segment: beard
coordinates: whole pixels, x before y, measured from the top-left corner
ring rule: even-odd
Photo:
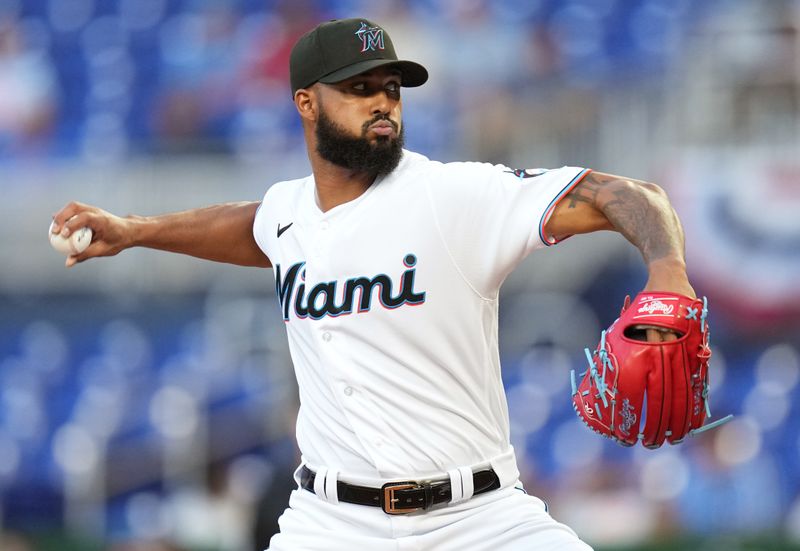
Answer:
[[[336,165],[358,172],[362,172],[376,176],[385,175],[394,170],[400,162],[404,140],[404,133],[402,127],[395,138],[388,136],[378,136],[374,144],[366,137],[370,126],[378,121],[385,120],[391,123],[397,130],[397,124],[386,116],[380,115],[365,123],[362,127],[361,136],[352,135],[344,128],[329,118],[321,109],[315,130],[317,141],[316,150],[322,158]]]

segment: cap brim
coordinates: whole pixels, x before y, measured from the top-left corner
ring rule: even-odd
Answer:
[[[333,72],[320,78],[319,82],[330,84],[339,82],[360,74],[380,67],[389,66],[397,67],[400,71],[401,75],[401,85],[404,87],[416,87],[425,83],[428,78],[428,71],[421,65],[414,62],[403,60],[372,59],[363,61],[343,68]]]

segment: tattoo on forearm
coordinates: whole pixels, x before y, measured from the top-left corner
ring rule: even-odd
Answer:
[[[586,176],[582,182],[567,195],[570,200],[568,207],[571,208],[576,208],[578,202],[588,203],[593,205],[596,204],[598,192],[600,185],[591,177],[594,175],[590,174]]]
[[[589,203],[602,212],[613,226],[638,248],[648,263],[677,253],[682,255],[682,229],[671,206],[664,196],[646,188],[646,183],[635,180],[624,179],[604,174],[590,173],[568,196],[570,200],[569,208],[576,208],[578,202]],[[631,183],[638,184],[631,187]]]

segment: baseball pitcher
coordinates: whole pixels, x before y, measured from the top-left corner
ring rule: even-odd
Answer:
[[[88,226],[94,239],[84,252],[68,257],[67,266],[139,245],[233,264],[272,268],[298,383],[301,403],[296,430],[302,461],[295,474],[297,485],[269,550],[440,550],[588,550],[573,530],[553,519],[542,499],[524,493],[509,436],[509,423],[498,351],[498,294],[505,277],[530,253],[576,234],[605,230],[618,231],[641,251],[650,275],[643,293],[649,314],[624,331],[627,340],[657,348],[677,344],[688,350],[663,363],[655,353],[637,360],[653,372],[649,378],[622,378],[626,346],[610,351],[606,342],[589,356],[590,367],[572,396],[581,417],[596,430],[622,434],[626,443],[642,440],[651,447],[679,439],[703,424],[708,370],[686,364],[685,355],[707,361],[706,311],[686,277],[683,229],[664,192],[656,185],[576,167],[525,170],[474,162],[440,163],[403,148],[402,88],[424,85],[429,73],[418,63],[399,59],[386,29],[371,21],[359,18],[324,22],[297,40],[290,58],[291,95],[302,123],[312,174],[270,186],[261,201],[229,204],[151,217],[119,217],[91,206],[71,202],[54,216],[53,232],[66,235]],[[644,391],[648,393],[647,417],[661,417],[663,425],[638,435]],[[692,325],[703,322],[699,337],[686,341]]]

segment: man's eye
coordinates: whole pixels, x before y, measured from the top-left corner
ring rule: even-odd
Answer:
[[[396,82],[392,82],[387,84],[387,90],[391,91],[392,92],[398,92],[400,89],[400,84]]]
[[[353,85],[353,89],[359,91],[365,91],[366,89],[366,84],[362,82],[360,83],[356,83]]]

